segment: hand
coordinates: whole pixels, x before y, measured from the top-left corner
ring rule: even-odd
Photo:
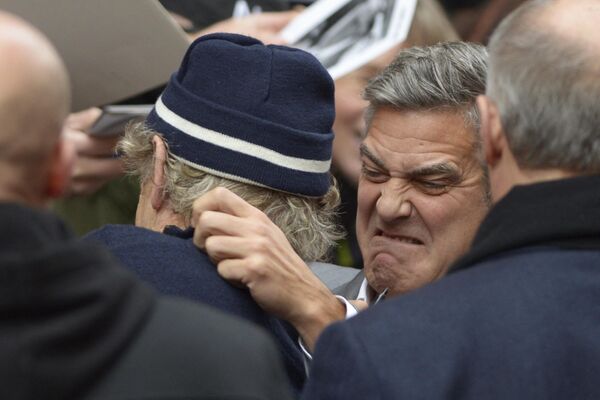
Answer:
[[[242,17],[232,18],[216,23],[197,33],[192,36],[192,40],[206,34],[218,32],[225,32],[242,34],[256,38],[267,44],[286,44],[278,35],[278,34],[288,23],[300,13],[299,9],[281,12],[268,12],[250,15]]]
[[[345,315],[345,307],[310,270],[300,257],[295,253],[282,231],[263,213],[227,189],[217,188],[195,201],[193,208],[192,225],[195,226],[194,243],[206,251],[217,266],[218,272],[223,278],[234,284],[247,287],[255,301],[267,312],[286,320],[296,327],[308,347],[312,349],[318,337],[324,328],[334,321],[344,319]]]
[[[70,187],[67,193],[77,195],[85,195],[94,193],[111,180],[123,174],[122,161],[114,157],[115,147],[120,137],[97,137],[91,136],[86,133],[91,127],[101,114],[101,110],[97,108],[91,108],[80,112],[70,114],[65,123],[65,140],[69,141],[75,149],[77,156],[73,170]]]

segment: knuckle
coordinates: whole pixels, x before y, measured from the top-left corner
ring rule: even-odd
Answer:
[[[256,239],[254,243],[256,251],[262,253],[268,251],[268,250],[270,246],[270,242],[266,237],[262,236],[261,236]]]
[[[227,192],[228,191],[224,188],[219,186],[214,189],[213,188],[213,192],[217,197],[224,196]]]
[[[247,268],[248,274],[254,278],[255,281],[258,278],[263,278],[268,275],[266,265],[266,260],[263,256],[255,254],[251,256],[247,259]]]
[[[211,218],[210,212],[206,211],[199,213],[197,220],[198,226],[198,227],[207,229],[210,228]]]
[[[211,252],[215,250],[216,244],[216,238],[213,236],[209,236],[204,239],[204,246],[206,251],[210,253]]]
[[[219,262],[217,265],[217,271],[220,276],[226,279],[229,277],[229,270],[226,265],[222,262]]]

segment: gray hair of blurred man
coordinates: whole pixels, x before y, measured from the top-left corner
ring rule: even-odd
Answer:
[[[325,259],[335,242],[343,236],[337,222],[337,210],[340,200],[339,191],[332,177],[332,184],[328,192],[320,198],[303,197],[231,180],[213,175],[187,165],[178,160],[169,152],[164,168],[165,176],[165,190],[169,197],[170,204],[174,212],[181,215],[189,222],[194,200],[217,187],[224,187],[235,193],[249,203],[262,211],[281,229],[296,252],[306,262]],[[124,162],[129,173],[139,177],[142,183],[152,178],[154,159],[154,150],[151,137],[160,133],[147,129],[142,122],[129,127],[117,148],[123,155]]]
[[[524,5],[501,23],[489,41],[490,61],[487,95],[497,104],[503,128],[514,156],[520,167],[533,169],[556,168],[578,172],[600,172],[600,141],[598,135],[600,124],[600,87],[598,54],[585,48],[585,44],[560,36],[536,17],[542,9],[553,2],[548,0],[535,0]]]
[[[448,42],[424,47],[413,47],[402,51],[384,71],[369,82],[362,97],[370,103],[364,116],[368,127],[376,110],[382,107],[390,107],[401,110],[422,111],[441,109],[455,110],[464,114],[466,127],[470,127],[476,138],[475,149],[485,173],[483,183],[486,189],[486,195],[490,200],[489,182],[482,149],[481,137],[479,133],[480,118],[476,102],[477,96],[485,93],[487,66],[487,53],[486,48],[478,44],[462,42]]]

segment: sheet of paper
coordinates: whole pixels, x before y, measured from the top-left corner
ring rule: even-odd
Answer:
[[[314,54],[328,70],[334,80],[356,69],[383,54],[405,40],[411,27],[417,0],[319,0],[308,7],[281,32],[282,38],[292,45],[302,48]]]
[[[0,9],[19,15],[37,27],[49,37],[65,61],[72,83],[72,110],[77,111],[88,107],[110,104],[153,88],[165,83],[177,68],[189,44],[189,40],[164,9],[156,0],[0,0]]]

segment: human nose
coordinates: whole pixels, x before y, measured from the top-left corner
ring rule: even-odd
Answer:
[[[388,222],[400,218],[407,218],[411,216],[413,210],[413,206],[408,195],[408,188],[399,186],[389,181],[381,186],[381,192],[376,204],[376,208],[379,215],[382,220]]]

